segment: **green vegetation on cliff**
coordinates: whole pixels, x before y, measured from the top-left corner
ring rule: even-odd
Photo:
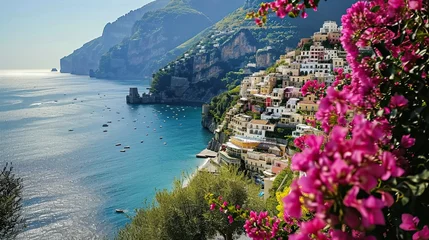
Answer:
[[[120,45],[127,45],[127,52],[117,52],[115,47],[105,54],[95,75],[100,78],[133,78],[142,79],[149,76],[160,67],[177,57],[177,55],[184,52],[181,50],[170,52],[208,27],[212,25],[226,15],[234,10],[242,4],[242,0],[173,0],[164,8],[155,11],[149,12],[136,22],[132,30],[132,34],[128,40],[124,40]]]
[[[226,112],[230,109],[236,104],[240,97],[239,94],[240,88],[241,87],[237,86],[236,87],[221,94],[217,96],[212,99],[209,105],[210,107],[209,113],[211,117],[213,117],[216,123],[219,124],[222,122],[225,116]]]
[[[219,210],[211,211],[204,198],[206,194],[211,193],[218,195],[222,195],[225,201],[232,202],[244,207],[259,210],[264,210],[264,202],[258,195],[260,189],[246,177],[235,169],[222,167],[217,175],[206,172],[198,172],[186,187],[182,187],[182,182],[176,181],[172,191],[163,190],[156,194],[156,202],[147,206],[145,209],[140,209],[130,224],[120,231],[117,237],[118,240],[127,240],[131,239],[136,240],[201,240],[213,238],[217,233],[223,236],[227,239],[232,239],[233,234],[242,234],[244,221],[235,221],[231,225]]]

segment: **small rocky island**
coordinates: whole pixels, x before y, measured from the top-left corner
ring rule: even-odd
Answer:
[[[155,94],[150,94],[144,93],[141,95],[139,94],[138,89],[139,88],[130,88],[129,93],[130,94],[126,96],[126,103],[129,104],[147,104],[160,103],[160,101],[159,97]]]
[[[52,67],[51,72],[57,72],[58,71],[57,68],[53,68]]]

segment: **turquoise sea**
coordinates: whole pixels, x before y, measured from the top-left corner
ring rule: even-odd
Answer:
[[[0,166],[7,162],[12,162],[16,173],[24,179],[24,214],[27,226],[25,232],[19,235],[19,239],[87,239],[112,238],[117,230],[129,221],[124,215],[114,213],[117,208],[125,209],[128,214],[133,215],[136,208],[143,207],[145,199],[153,201],[156,189],[171,188],[174,179],[180,177],[184,171],[191,173],[204,161],[195,158],[195,154],[203,149],[212,135],[200,126],[201,106],[163,105],[126,105],[125,97],[130,87],[139,87],[140,92],[148,87],[150,81],[119,81],[91,79],[85,76],[76,76],[45,71],[27,70],[25,71],[0,71]],[[131,146],[125,153],[119,151],[125,146]],[[123,146],[114,146],[119,142]],[[108,127],[101,126],[108,123]]]

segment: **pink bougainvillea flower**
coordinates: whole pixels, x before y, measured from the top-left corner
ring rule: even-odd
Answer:
[[[407,231],[412,231],[417,230],[417,225],[419,222],[419,218],[415,217],[410,214],[403,213],[401,219],[402,217],[402,222],[399,227],[404,230]]]
[[[358,212],[353,208],[346,208],[345,210],[344,217],[344,221],[347,225],[353,229],[358,229],[360,225],[360,216]]]
[[[326,222],[319,218],[315,218],[306,222],[302,222],[300,226],[300,228],[301,232],[308,235],[309,234],[315,234],[321,230],[326,226]]]
[[[422,0],[409,0],[408,5],[408,7],[412,10],[421,10],[423,6],[422,5]]]
[[[392,97],[390,101],[390,107],[393,108],[403,108],[407,106],[408,102],[408,101],[404,96],[400,95],[396,95]]]
[[[386,192],[381,192],[382,200],[384,202],[387,207],[391,207],[394,203],[394,199],[390,193]]]
[[[362,226],[365,228],[370,228],[376,225],[385,225],[385,221],[384,216],[382,210],[385,206],[382,200],[376,198],[372,195],[365,199],[356,199],[359,192],[359,187],[353,187],[347,194],[343,201],[345,206],[352,207],[356,209],[360,213],[361,217]]]
[[[425,225],[422,230],[417,232],[414,235],[413,233],[412,239],[415,240],[429,240],[429,229],[427,225]]]
[[[392,7],[393,9],[397,9],[402,7],[405,6],[404,0],[388,0],[388,2],[391,8]]]
[[[405,171],[401,168],[397,166],[397,159],[393,153],[384,151],[386,152],[383,152],[381,158],[383,167],[385,168],[385,172],[381,178],[382,180],[386,180],[390,178],[391,177],[397,177],[401,176],[404,172]]]
[[[217,204],[214,203],[210,204],[210,210],[214,211],[213,210],[215,209],[216,205]]]
[[[289,194],[285,197],[283,198],[284,208],[284,215],[299,219],[300,218],[302,213],[300,200],[301,194],[299,187],[296,180],[294,180],[291,185],[291,190]]]
[[[309,135],[304,141],[305,143],[308,147],[303,150],[303,152],[295,154],[292,159],[292,162],[291,167],[293,170],[306,171],[313,166],[314,162],[318,160],[319,159],[321,147],[324,139],[324,137],[322,136]]]
[[[228,215],[228,220],[230,224],[232,224],[234,220],[232,216],[230,215]]]
[[[305,135],[298,137],[294,139],[294,145],[298,148],[302,150],[304,149],[306,145],[305,144],[305,139],[306,139],[308,135]]]
[[[409,148],[413,146],[414,146],[415,142],[415,138],[411,138],[410,135],[403,135],[401,141],[401,146],[405,148]]]

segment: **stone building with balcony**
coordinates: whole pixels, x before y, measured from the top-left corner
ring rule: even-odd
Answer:
[[[244,161],[246,169],[257,172],[261,172],[261,173],[266,170],[270,170],[271,171],[272,166],[275,160],[279,160],[282,159],[282,158],[270,153],[264,153],[253,151],[248,151],[246,155],[244,157]]]
[[[252,119],[252,117],[244,114],[235,114],[231,119],[231,120],[228,125],[228,128],[232,130],[234,135],[235,134],[238,135],[243,136],[246,134],[247,130],[247,125]]]
[[[280,121],[282,124],[291,125],[296,125],[304,122],[303,117],[302,115],[295,112],[283,112]]]
[[[264,139],[266,135],[265,135],[267,131],[272,132],[274,132],[275,125],[274,124],[270,124],[268,120],[254,120],[256,119],[252,120],[247,124],[247,131],[245,135],[246,136],[250,138],[259,139]]]
[[[318,99],[312,94],[310,94],[306,96],[302,100],[298,102],[297,106],[298,114],[299,112],[302,116],[304,121],[309,120],[313,120],[315,119],[315,115],[318,110],[319,104],[318,106],[317,101]]]

